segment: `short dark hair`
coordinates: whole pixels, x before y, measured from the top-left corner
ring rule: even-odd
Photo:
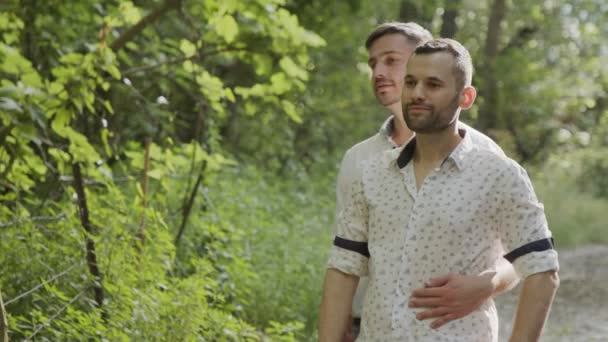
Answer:
[[[439,52],[446,52],[450,54],[454,57],[454,72],[457,83],[461,90],[466,86],[470,86],[472,81],[473,71],[473,66],[471,57],[467,49],[457,41],[449,38],[440,38],[436,39],[430,40],[420,45],[414,50],[413,55],[418,55],[431,54]]]
[[[432,39],[432,36],[430,32],[418,24],[413,22],[388,22],[379,25],[370,33],[365,43],[365,47],[369,50],[372,44],[381,37],[388,34],[400,34],[406,37],[411,44],[417,45],[425,41]]]

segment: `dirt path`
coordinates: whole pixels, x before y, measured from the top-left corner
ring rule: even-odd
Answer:
[[[608,246],[588,246],[580,248],[567,250],[559,250],[560,262],[560,273],[561,285],[558,292],[541,342],[592,342],[597,341],[608,342]],[[520,286],[514,290],[498,298],[496,302],[500,319],[500,342],[506,341],[510,332]]]

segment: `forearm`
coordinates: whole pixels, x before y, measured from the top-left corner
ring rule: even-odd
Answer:
[[[547,317],[549,313],[554,296],[559,285],[559,278],[556,271],[550,271],[534,274],[529,276],[524,280],[510,340],[512,342],[535,342],[539,339]]]
[[[319,342],[340,342],[345,333],[348,325],[348,318],[350,314],[352,304],[352,300],[358,283],[359,277],[343,273],[335,269],[329,268],[326,273],[323,295],[320,312],[319,333]]]

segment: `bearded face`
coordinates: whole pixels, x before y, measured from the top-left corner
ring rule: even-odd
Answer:
[[[453,66],[454,61],[451,55],[443,52],[438,53],[414,55],[409,59],[402,97],[402,107],[405,120],[409,128],[418,133],[435,133],[444,130],[457,121],[462,99],[462,91],[457,89]]]

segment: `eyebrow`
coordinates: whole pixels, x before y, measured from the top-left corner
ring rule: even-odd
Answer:
[[[428,78],[428,80],[441,83],[445,83],[445,81],[437,77],[432,76]]]
[[[403,53],[400,52],[395,50],[388,50],[390,51],[385,51],[381,53],[377,56],[368,58],[368,63],[377,58],[383,56],[390,54],[397,54],[401,56],[403,56]]]
[[[436,82],[442,83],[442,84],[446,82],[440,78],[435,76],[430,76],[432,77],[427,77],[426,80]],[[408,73],[405,77],[405,79],[409,79],[408,78],[412,79],[416,79],[413,75],[409,74]]]

